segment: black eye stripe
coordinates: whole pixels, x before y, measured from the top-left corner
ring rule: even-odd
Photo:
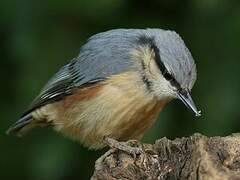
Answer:
[[[172,75],[170,73],[166,72],[162,75],[166,78],[165,79],[170,81],[174,79]]]
[[[143,45],[147,45],[154,51],[155,57],[155,61],[157,65],[165,79],[169,81],[171,84],[171,85],[176,87],[177,89],[181,88],[180,84],[178,83],[171,73],[169,73],[167,69],[161,59],[160,54],[159,48],[156,46],[155,41],[153,37],[148,37],[145,35],[141,35],[138,39],[138,44]]]

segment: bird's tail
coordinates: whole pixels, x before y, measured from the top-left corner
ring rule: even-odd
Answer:
[[[28,129],[30,129],[32,123],[31,123],[33,120],[32,114],[30,113],[22,117],[9,128],[6,133],[9,134],[13,134],[19,136],[21,136],[23,132],[27,130]]]

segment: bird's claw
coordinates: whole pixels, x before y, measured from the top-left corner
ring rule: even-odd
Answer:
[[[138,154],[139,155],[144,151],[139,147],[132,147],[132,145],[136,145],[137,143],[137,141],[135,140],[131,140],[127,142],[120,142],[114,139],[106,137],[104,140],[106,144],[112,148],[114,148],[125,152],[130,155],[132,155],[135,160]]]

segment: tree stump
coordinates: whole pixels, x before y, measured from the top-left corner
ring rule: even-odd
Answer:
[[[96,163],[95,167],[95,171],[91,179],[94,180],[115,180],[119,179],[124,180],[134,179],[149,180],[163,180],[167,179],[172,180],[176,179],[203,180],[235,180],[240,179],[240,134],[234,134],[224,137],[209,137],[199,134],[194,134],[193,136],[180,138],[174,140],[170,140],[166,138],[159,139],[153,145],[137,143],[134,145],[141,148],[142,152],[135,157],[132,156],[120,150],[109,150],[106,157],[100,162]]]

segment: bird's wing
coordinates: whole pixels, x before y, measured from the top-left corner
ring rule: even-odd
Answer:
[[[107,33],[103,33],[93,36],[81,49],[79,56],[71,61],[66,65],[61,68],[50,80],[44,87],[38,96],[34,100],[23,116],[44,105],[52,102],[60,100],[64,97],[68,95],[72,94],[74,89],[84,87],[84,85],[95,83],[102,81],[111,76],[117,74],[132,70],[137,66],[130,60],[129,50],[131,45],[127,39],[130,38],[123,35],[125,33],[116,31],[116,32]]]
[[[29,107],[24,113],[22,116],[23,116],[36,109],[39,107],[40,107],[51,102],[53,102],[60,99],[65,96],[71,94],[71,92],[74,87],[73,80],[76,78],[77,74],[78,73],[74,72],[72,66],[75,64],[73,63],[77,60],[74,59],[68,64],[62,67],[48,82],[43,88],[40,93],[33,101]]]

